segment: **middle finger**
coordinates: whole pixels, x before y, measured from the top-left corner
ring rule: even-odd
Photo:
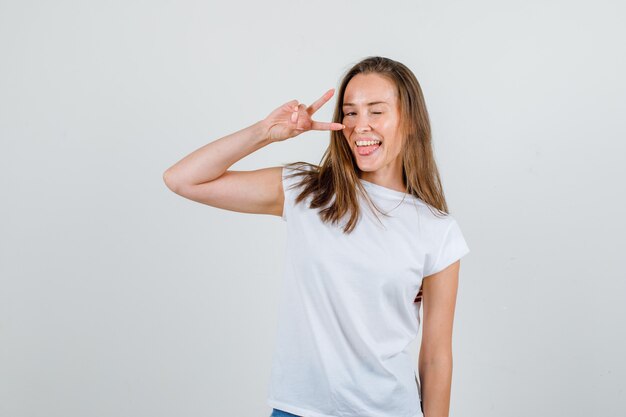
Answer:
[[[324,95],[313,103],[307,110],[311,115],[317,111],[318,109],[330,99],[334,93],[334,88],[333,88],[329,90],[324,94]]]

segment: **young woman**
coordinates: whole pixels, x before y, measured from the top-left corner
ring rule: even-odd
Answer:
[[[352,67],[342,79],[332,122],[314,121],[311,116],[335,94],[332,88],[311,106],[289,101],[255,124],[203,146],[172,166],[163,174],[167,186],[178,195],[218,208],[239,212],[278,215],[287,223],[287,256],[279,312],[276,347],[273,357],[268,403],[273,409],[272,416],[340,417],[448,417],[452,374],[452,334],[460,261],[469,250],[456,220],[449,214],[432,150],[430,124],[421,88],[414,74],[405,65],[384,57],[368,57]],[[232,164],[264,146],[298,136],[309,130],[330,130],[330,141],[319,166],[302,162],[250,171],[228,171]],[[423,304],[423,325],[417,375],[408,347],[418,334]]]

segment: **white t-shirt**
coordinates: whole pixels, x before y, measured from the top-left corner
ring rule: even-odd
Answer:
[[[407,347],[417,336],[420,324],[419,312],[421,300],[415,301],[424,277],[440,271],[470,251],[458,225],[452,216],[436,217],[422,200],[408,194],[361,180],[371,199],[391,218],[378,214],[382,226],[361,196],[361,217],[355,229],[349,234],[344,234],[342,228],[347,218],[338,227],[321,222],[317,211],[308,208],[311,195],[295,206],[294,201],[301,188],[291,186],[301,177],[284,178],[294,169],[283,167],[283,186],[285,197],[283,217],[287,224],[286,261],[278,310],[278,323],[267,402],[269,406],[304,417],[421,417],[419,384],[414,360]]]

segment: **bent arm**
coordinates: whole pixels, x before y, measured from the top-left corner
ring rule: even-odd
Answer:
[[[176,188],[201,184],[214,180],[224,174],[229,167],[246,156],[267,145],[270,141],[267,136],[268,129],[263,120],[252,125],[207,144],[188,155],[166,170],[163,175],[163,179],[168,187],[174,191]]]
[[[282,186],[282,166],[273,167],[250,171],[226,171],[230,166],[244,157],[270,143],[294,137],[308,130],[340,130],[346,127],[339,123],[325,123],[312,120],[311,115],[333,96],[334,90],[332,88],[310,106],[299,104],[297,100],[290,101],[277,108],[264,119],[244,129],[216,140],[196,150],[166,170],[163,175],[163,180],[172,191],[186,198],[212,206],[233,211],[281,216],[284,203],[284,192]]]
[[[188,155],[165,171],[163,178],[168,188],[177,194],[191,200],[214,207],[231,211],[255,214],[267,214],[281,216],[284,203],[284,195],[282,187],[282,167],[272,167],[248,171],[227,171],[231,165],[249,154],[272,142],[268,137],[268,127],[263,120],[244,129],[211,142]]]
[[[421,384],[423,406],[425,417],[449,417],[449,411],[452,375],[453,364],[452,349],[452,337],[453,323],[457,292],[460,261],[456,261],[445,269],[424,279],[422,284],[424,313],[423,328],[423,333],[418,365]]]

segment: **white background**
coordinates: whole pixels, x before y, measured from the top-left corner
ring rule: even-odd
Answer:
[[[626,416],[626,277],[624,271],[625,100],[624,5],[617,1],[337,1],[212,2],[200,1],[0,1],[0,320],[0,417],[269,416],[270,408],[265,404],[284,251],[285,224],[277,217],[227,212],[184,199],[168,190],[161,179],[164,170],[198,147],[259,120],[291,98],[309,104],[338,83],[343,72],[365,56],[382,55],[402,62],[414,71],[423,88],[433,128],[435,152],[451,214],[457,219],[472,251],[462,262],[454,332],[454,364],[451,417]],[[269,145],[231,167],[248,170],[300,160],[318,163],[328,142],[328,133],[308,132],[289,141]],[[315,115],[317,120],[329,121],[335,97]]]

